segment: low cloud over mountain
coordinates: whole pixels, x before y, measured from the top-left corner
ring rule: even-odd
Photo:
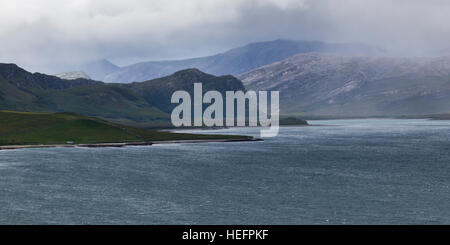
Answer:
[[[442,23],[449,23],[450,2],[442,0],[427,1],[417,0],[364,0],[275,0],[195,0],[153,1],[135,0],[127,1],[109,0],[81,1],[77,0],[61,1],[44,0],[39,2],[30,0],[4,1],[0,9],[0,62],[11,62],[19,64],[30,70],[51,73],[74,70],[74,65],[105,58],[120,66],[148,60],[175,59],[206,56],[217,53],[252,42],[282,38],[298,40],[316,40],[328,42],[358,42],[385,48],[390,54],[427,56],[449,53],[450,26]]]
[[[313,53],[308,54],[298,54],[285,60],[259,68],[239,76],[247,89],[262,90],[280,90],[280,105],[282,114],[344,116],[384,116],[421,115],[450,112],[450,57],[432,58],[403,58],[381,57],[347,56]]]

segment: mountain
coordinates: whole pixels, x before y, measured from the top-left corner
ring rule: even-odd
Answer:
[[[55,76],[60,78],[62,79],[73,80],[81,78],[84,79],[91,79],[85,72],[81,71],[74,71],[70,72],[66,72],[55,74]]]
[[[96,60],[85,64],[81,66],[80,65],[80,69],[87,73],[92,79],[96,80],[103,81],[106,75],[111,73],[121,68],[105,59],[100,59],[102,60]]]
[[[179,70],[190,68],[196,68],[208,73],[215,75],[225,75],[229,74],[234,75],[240,74],[249,71],[258,67],[280,61],[298,53],[319,52],[331,52],[351,54],[380,54],[381,51],[372,47],[360,44],[336,44],[312,41],[274,40],[276,41],[261,42],[249,44],[245,46],[229,50],[229,51],[212,56],[182,60],[160,61],[152,61],[139,63],[121,68],[107,75],[103,80],[107,82],[119,82],[126,83],[136,81],[142,81],[165,76]]]
[[[191,98],[193,98],[193,93],[194,83],[202,82],[203,93],[210,90],[215,90],[221,92],[225,98],[225,91],[239,91],[237,90],[246,91],[241,81],[230,75],[221,76],[217,77],[203,72],[197,69],[188,69],[186,70],[179,71],[169,76],[145,82],[137,82],[129,84],[118,84],[118,86],[129,89],[144,99],[150,104],[155,106],[163,111],[169,114],[176,105],[170,103],[170,99],[173,93],[178,90],[183,90],[191,94]]]
[[[258,90],[280,90],[280,107],[282,114],[323,115],[330,116],[386,116],[409,115],[425,115],[450,112],[450,57],[430,58],[403,58],[381,57],[349,56],[315,53],[309,54],[298,54],[279,62],[264,66],[238,76],[243,82],[247,89]]]
[[[174,105],[170,104],[172,92],[181,89],[192,91],[194,82],[202,82],[204,89],[212,89],[220,91],[240,89],[244,89],[242,82],[231,76],[224,76],[218,77],[204,73],[196,69],[184,70],[163,78],[139,83],[125,84],[111,84],[85,79],[65,80],[57,77],[38,73],[30,73],[13,64],[0,64],[0,110],[6,110],[54,112],[61,112],[68,111],[87,116],[94,116],[118,122],[148,127],[161,126],[168,126],[170,122],[170,112]]]

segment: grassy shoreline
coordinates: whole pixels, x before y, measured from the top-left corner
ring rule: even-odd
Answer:
[[[262,141],[262,139],[247,137],[249,138],[223,139],[208,139],[186,140],[170,140],[160,141],[138,142],[109,143],[87,144],[49,144],[27,145],[0,145],[0,150],[28,149],[31,148],[78,148],[76,147],[83,148],[97,148],[116,147],[139,146],[148,146],[160,144],[168,144],[191,143],[203,143],[226,142],[235,142],[258,141]]]
[[[135,144],[136,142],[149,144],[149,142],[170,141],[188,141],[195,140],[199,141],[224,140],[251,140],[252,136],[234,135],[216,135],[177,133],[167,132],[137,128],[110,122],[97,118],[81,116],[73,113],[41,113],[9,111],[0,111],[0,146],[16,146],[20,147],[25,146],[51,146],[56,145],[60,146],[83,145],[89,144],[93,145],[106,144]]]

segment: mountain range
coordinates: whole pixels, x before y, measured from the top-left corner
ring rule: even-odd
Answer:
[[[280,90],[280,107],[282,114],[303,115],[313,116],[322,115],[343,117],[344,116],[356,117],[379,116],[420,115],[442,113],[448,113],[450,109],[450,57],[428,58],[411,57],[407,58],[356,56],[346,56],[333,54],[313,53],[298,54],[279,62],[264,66],[238,76],[243,82],[247,89],[258,90]]]
[[[348,43],[339,44],[311,41],[275,40],[264,42],[252,43],[245,46],[232,49],[223,53],[205,57],[180,60],[156,61],[143,62],[119,68],[106,75],[103,79],[95,77],[88,70],[87,72],[91,77],[108,82],[114,82],[127,83],[137,81],[145,81],[150,79],[162,77],[173,73],[179,70],[190,68],[196,68],[204,72],[215,75],[237,75],[265,65],[280,61],[298,53],[319,52],[345,54],[354,54],[377,55],[384,53],[381,50],[364,44]]]
[[[281,116],[306,117],[372,117],[412,116],[438,114],[443,118],[450,112],[450,57],[413,57],[405,58],[380,56],[378,50],[362,45],[338,44],[334,45],[316,42],[277,40],[276,41],[255,43],[214,56],[180,61],[173,61],[142,63],[143,68],[133,71],[137,66],[124,73],[124,82],[155,75],[162,77],[141,82],[123,83],[109,83],[88,79],[83,74],[75,73],[63,74],[62,78],[39,73],[31,73],[13,64],[0,64],[0,109],[9,110],[55,112],[74,112],[82,115],[98,117],[116,122],[135,126],[152,127],[170,126],[170,114],[175,105],[170,103],[172,92],[179,90],[185,90],[192,94],[193,84],[202,81],[204,90],[217,90],[221,92],[241,90],[275,90],[280,91]],[[97,63],[105,75],[107,71],[114,70],[110,75],[124,70],[105,60]],[[176,71],[164,77],[163,74],[185,66],[192,66],[196,67]],[[203,72],[205,70],[216,73],[235,74],[239,75],[214,75]],[[152,69],[145,68],[147,64],[151,64]]]
[[[173,107],[170,103],[171,96],[174,91],[182,89],[192,93],[194,83],[202,81],[204,90],[217,90],[221,92],[229,90],[244,90],[242,82],[231,76],[222,76],[218,77],[204,73],[196,69],[190,69],[179,71],[169,76],[144,82],[127,84],[109,84],[98,81],[83,79],[66,80],[53,76],[37,73],[31,73],[13,64],[0,64],[0,110],[34,111],[51,112],[72,112],[87,116],[94,116],[118,122],[148,127],[169,126],[169,113]]]

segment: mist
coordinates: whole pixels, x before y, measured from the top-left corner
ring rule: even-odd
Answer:
[[[338,0],[244,0],[188,0],[155,0],[151,1],[135,0],[128,1],[108,0],[74,0],[64,1],[48,0],[38,1],[28,0],[6,1],[2,0],[0,11],[0,63],[15,63],[31,71],[54,73],[73,69],[76,65],[98,59],[105,58],[119,65],[125,65],[146,60],[175,59],[210,55],[253,42],[278,39],[311,40],[330,42],[359,42],[385,49],[387,55],[398,56],[440,56],[450,54],[450,2],[443,0],[428,1],[412,0]]]

